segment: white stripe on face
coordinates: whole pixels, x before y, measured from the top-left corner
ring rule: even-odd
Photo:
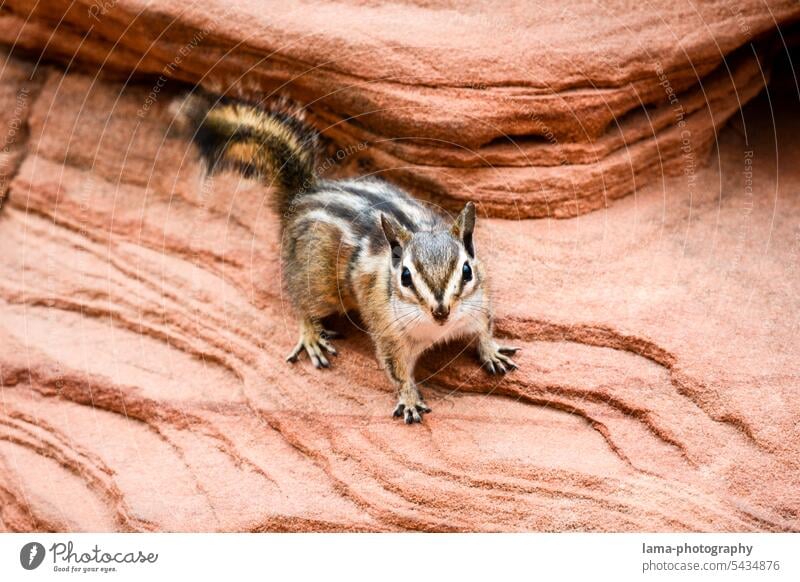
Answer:
[[[462,247],[459,251],[459,259],[456,263],[445,290],[443,301],[444,305],[452,308],[455,298],[456,293],[458,292],[463,274],[463,264],[468,261],[468,256]],[[474,283],[474,278],[470,281],[465,283],[463,291],[466,292]]]
[[[423,278],[415,268],[411,261],[400,265],[398,273],[402,273],[403,267],[407,268],[411,274],[412,282],[418,294],[425,304],[424,307],[429,307],[434,306],[438,303],[430,289],[424,281]],[[398,281],[401,289],[404,296],[415,301],[419,301],[412,290],[405,287]]]

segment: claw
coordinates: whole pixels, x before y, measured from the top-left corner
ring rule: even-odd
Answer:
[[[504,354],[513,355],[517,353],[522,348],[505,346],[500,346],[497,350],[500,354]]]
[[[298,361],[299,355],[305,346],[301,340],[290,353],[286,359],[287,362],[294,363]]]
[[[420,423],[422,419],[420,415],[415,408],[410,407],[405,409],[405,423],[408,424],[416,423]]]
[[[517,369],[518,367],[516,363],[508,357],[504,355],[498,354],[497,357],[503,364],[506,367],[510,370]]]
[[[514,370],[518,369],[518,365],[512,360],[508,359],[510,358],[505,358],[504,362],[506,366],[507,366],[509,370]]]
[[[339,354],[327,338],[336,334],[325,330],[320,331],[314,322],[306,321],[301,323],[301,334],[298,342],[290,353],[286,358],[287,362],[293,363],[297,362],[302,352],[306,352],[313,366],[318,369],[325,369],[330,368],[330,362],[324,353],[326,352],[334,356]]]
[[[320,362],[321,366],[324,368],[329,368],[330,364],[328,360],[323,353],[323,352],[319,345],[315,345],[314,348],[315,353]]]
[[[321,346],[328,352],[333,356],[337,356],[338,354],[337,350],[336,350],[332,344],[322,337],[318,342],[320,346]]]
[[[506,354],[512,355],[521,349],[519,347],[495,346],[478,353],[488,373],[494,375],[498,374],[503,375],[514,370],[518,369],[518,365],[510,358]]]
[[[401,400],[406,400],[398,403],[393,413],[393,417],[401,417],[406,424],[421,423],[423,414],[432,412],[431,410],[421,399],[418,394],[414,396],[406,396],[405,399],[401,398]]]

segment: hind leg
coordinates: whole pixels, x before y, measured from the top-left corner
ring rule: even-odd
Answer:
[[[312,318],[306,317],[300,320],[300,334],[298,342],[287,358],[288,362],[292,363],[296,362],[303,351],[307,353],[311,361],[316,368],[330,368],[330,362],[326,356],[326,352],[332,355],[337,355],[337,351],[329,341],[335,334],[324,329],[319,321]]]

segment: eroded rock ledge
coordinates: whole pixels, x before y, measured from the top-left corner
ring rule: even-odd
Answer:
[[[300,9],[284,3],[250,4],[216,0],[191,4],[168,0],[154,7],[143,1],[8,0],[0,17],[0,41],[33,53],[112,76],[159,75],[202,85],[212,90],[259,100],[278,89],[308,104],[319,128],[346,152],[349,165],[389,175],[449,209],[477,199],[486,215],[511,218],[574,216],[602,208],[646,184],[706,163],[718,130],[730,116],[764,87],[775,50],[784,48],[776,29],[800,18],[797,0],[721,0],[633,5],[626,1],[537,2],[499,2],[473,9],[445,5],[320,3]]]

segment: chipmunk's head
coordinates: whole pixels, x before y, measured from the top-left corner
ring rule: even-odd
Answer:
[[[405,229],[394,219],[386,215],[381,215],[381,225],[391,248],[391,270],[393,295],[401,302],[417,306],[424,316],[441,326],[461,316],[464,307],[469,307],[468,299],[480,289],[483,277],[476,255],[473,240],[473,233],[475,225],[475,205],[469,201],[450,228],[412,233]]]

